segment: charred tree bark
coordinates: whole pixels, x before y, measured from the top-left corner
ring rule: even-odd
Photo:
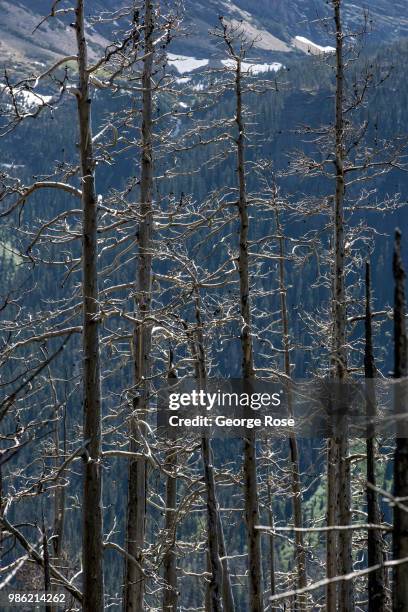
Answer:
[[[239,257],[238,261],[240,293],[241,335],[242,361],[242,373],[244,381],[249,384],[254,374],[253,347],[251,332],[249,269],[248,243],[249,223],[246,184],[245,159],[245,128],[243,116],[242,83],[242,68],[241,59],[237,56],[236,61],[235,92],[236,98],[236,122],[238,134],[236,139],[238,184],[239,192],[238,208],[239,212]],[[249,569],[249,604],[251,612],[263,612],[263,598],[261,552],[260,532],[255,528],[259,523],[259,511],[255,437],[251,431],[244,440],[244,463],[243,468],[245,500],[245,514],[247,530]]]
[[[175,518],[177,499],[177,481],[176,476],[167,476],[166,493],[166,501],[165,528],[169,543],[163,562],[164,570],[164,578],[166,585],[163,597],[163,612],[176,612],[178,596],[177,587],[177,558],[175,552],[175,543],[176,531]],[[173,470],[176,465],[176,456],[170,452],[165,465],[168,470]]]
[[[276,591],[275,568],[275,557],[274,540],[275,540],[273,532],[274,522],[273,510],[272,495],[272,488],[270,475],[268,474],[267,482],[268,502],[268,512],[269,526],[271,530],[269,537],[269,550],[270,578],[270,594],[271,596],[275,595]],[[275,612],[278,610],[272,603],[271,612]]]
[[[229,569],[228,561],[222,522],[221,516],[219,510],[217,512],[217,528],[218,532],[219,554],[221,558],[222,572],[222,590],[223,608],[224,612],[235,612],[235,605]],[[218,507],[218,501],[217,503],[217,509]]]
[[[342,0],[332,0],[336,35],[336,81],[335,104],[335,157],[334,161],[335,169],[334,226],[333,238],[334,258],[332,307],[333,311],[333,374],[337,383],[344,381],[347,373],[346,338],[345,254],[344,225],[344,211],[345,177],[344,164],[345,148],[344,144],[345,132],[343,103],[344,99],[344,62],[343,53],[344,37],[341,12]],[[328,525],[349,525],[351,521],[351,497],[349,451],[347,427],[343,425],[341,435],[330,440],[328,452]],[[332,578],[338,571],[344,575],[349,573],[353,570],[352,551],[352,530],[342,530],[336,538],[333,531],[328,533],[327,544],[327,577]],[[354,592],[353,581],[341,581],[339,588],[338,608],[339,612],[348,612],[354,609]],[[336,589],[334,583],[329,583],[327,589],[327,612],[333,612],[336,608]],[[336,542],[338,546],[338,563],[336,563]]]
[[[279,287],[281,307],[281,313],[284,359],[284,371],[289,380],[291,376],[290,359],[290,347],[289,324],[286,295],[285,266],[285,243],[279,217],[279,213],[276,209],[275,214],[277,233],[279,237]],[[302,495],[300,478],[299,455],[297,440],[295,435],[292,432],[289,437],[293,512],[295,528],[303,528],[302,505]],[[306,561],[306,557],[303,533],[300,531],[295,531],[297,575],[297,585],[299,589],[307,586]],[[291,393],[290,385],[287,385],[287,392],[289,415],[293,414],[292,394]],[[296,603],[296,610],[302,612],[306,609],[305,606],[304,596],[300,596]]]
[[[339,448],[334,438],[328,439],[327,456],[327,526],[334,526],[338,524],[338,484]],[[337,553],[338,545],[338,533],[333,530],[327,533],[326,546],[326,566],[327,578],[334,578],[338,573]],[[326,602],[327,612],[336,612],[337,606],[337,585],[333,582],[328,582],[326,589]]]
[[[401,253],[401,234],[397,229],[395,237],[395,246],[393,262],[393,271],[395,284],[394,303],[394,378],[399,379],[406,379],[398,383],[395,393],[395,418],[404,417],[404,420],[397,421],[397,434],[394,458],[394,497],[403,499],[403,505],[407,507],[408,491],[408,440],[407,403],[408,394],[406,378],[408,374],[407,338],[405,318],[406,314],[405,285],[405,273],[402,262]],[[393,541],[393,556],[394,560],[408,557],[408,512],[395,503],[394,508]],[[408,563],[394,566],[393,577],[393,612],[405,612],[408,608]]]
[[[208,559],[211,576],[207,601],[208,606],[212,612],[222,611],[227,612],[234,612],[235,607],[231,584],[222,524],[219,509],[216,490],[211,443],[209,439],[203,437],[201,441],[201,448],[204,470],[204,480],[206,488],[207,504]],[[205,388],[207,379],[207,371],[200,301],[199,289],[195,287],[195,301],[196,335],[193,351],[195,363],[196,375],[200,388]],[[224,557],[222,563],[220,556]]]
[[[203,437],[201,441],[201,448],[204,471],[204,479],[206,487],[207,507],[207,526],[208,540],[209,562],[211,573],[208,602],[210,607],[211,612],[220,612],[223,610],[222,599],[222,588],[223,572],[219,552],[219,536],[218,505],[216,495],[212,452],[208,438]]]
[[[46,594],[52,594],[51,586],[50,563],[49,550],[48,539],[45,524],[44,516],[43,514],[42,526],[43,538],[42,536],[44,567],[44,590]],[[53,612],[53,606],[48,602],[45,607],[45,612]]]
[[[54,520],[53,549],[54,555],[58,561],[61,559],[63,548],[65,517],[65,487],[57,484],[54,496]],[[54,441],[56,457],[55,462],[55,466],[57,470],[60,468],[61,461],[60,454],[60,450],[59,419],[54,427]],[[64,457],[66,454],[65,423],[65,418],[63,419],[64,427]],[[57,405],[57,399],[55,395],[55,401]]]
[[[365,324],[365,349],[364,364],[366,383],[366,413],[368,422],[366,447],[367,459],[367,482],[375,486],[376,482],[375,464],[377,455],[377,446],[375,436],[375,427],[373,421],[376,415],[376,406],[375,383],[376,371],[373,346],[372,331],[371,284],[370,263],[366,262],[366,301]],[[368,574],[368,612],[385,612],[386,608],[385,573],[384,567]],[[382,564],[384,559],[382,534],[376,529],[368,529],[368,567]],[[380,524],[381,519],[377,492],[367,485],[366,491],[367,509],[367,520],[369,524]]]
[[[169,473],[166,484],[166,501],[165,524],[165,530],[168,543],[168,547],[163,561],[164,571],[164,578],[166,585],[163,596],[163,612],[177,612],[177,603],[178,599],[177,584],[177,558],[175,552],[176,530],[177,485],[177,478],[173,473],[177,466],[177,453],[171,448],[166,456],[166,468]],[[177,381],[177,375],[173,363],[173,356],[170,349],[169,362],[169,370],[167,378],[169,387]]]
[[[243,116],[242,83],[242,68],[241,59],[237,56],[236,61],[235,92],[236,98],[236,122],[238,134],[236,139],[239,198],[238,202],[239,218],[239,257],[238,261],[240,293],[242,366],[243,379],[249,386],[254,374],[253,345],[251,331],[248,240],[249,224],[246,183],[245,160],[245,128]],[[251,612],[263,612],[263,594],[260,532],[256,528],[259,523],[259,512],[255,437],[251,429],[244,441],[244,463],[243,468],[245,500],[245,514],[247,530],[249,569],[249,604]]]
[[[139,248],[135,307],[142,322],[135,326],[133,344],[135,396],[133,404],[133,414],[130,430],[130,450],[135,452],[139,450],[140,438],[144,431],[143,423],[148,405],[149,390],[147,381],[150,370],[151,326],[147,319],[151,309],[153,212],[152,207],[153,175],[152,117],[153,95],[152,77],[154,58],[154,44],[153,36],[155,25],[154,9],[152,0],[145,0],[144,29],[144,53],[142,83],[141,175],[140,184],[140,221],[137,239]],[[145,458],[139,458],[129,461],[128,486],[128,505],[126,535],[126,551],[143,566],[143,549],[145,540],[147,485],[147,463]],[[145,578],[140,568],[127,557],[126,566],[124,608],[127,612],[139,612],[144,609]]]
[[[97,204],[95,186],[95,164],[92,140],[91,115],[91,105],[87,59],[87,45],[85,33],[84,0],[77,0],[76,9],[76,33],[78,52],[79,91],[77,97],[79,127],[80,169],[82,188],[83,226],[82,251],[83,277],[82,281],[83,301],[83,403],[84,422],[83,433],[87,446],[88,457],[84,466],[83,491],[83,612],[98,612],[104,610],[103,539],[103,518],[101,456],[102,436],[101,411],[99,325],[99,306],[97,260]]]

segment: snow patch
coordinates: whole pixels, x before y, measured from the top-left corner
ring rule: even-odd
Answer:
[[[305,37],[301,36],[296,36],[293,40],[294,46],[306,52],[317,55],[327,53],[331,53],[335,52],[335,48],[330,46],[322,46],[314,43]]]
[[[275,62],[271,64],[266,63],[262,64],[258,64],[245,62],[241,62],[242,72],[247,72],[253,75],[257,75],[262,73],[271,72],[278,72],[283,66],[281,63]],[[225,67],[230,68],[235,68],[235,61],[231,59],[220,60]]]
[[[204,67],[208,65],[209,61],[208,59],[197,59],[193,57],[186,56],[167,53],[168,60],[168,64],[172,66],[177,70],[179,74],[183,74],[192,72],[200,68]]]
[[[49,104],[53,100],[53,96],[42,94],[26,89],[14,89],[13,94],[19,108],[19,112],[31,112],[44,105]],[[14,107],[14,103],[7,103],[3,105],[3,110],[13,111]],[[3,89],[2,92],[6,94],[9,100],[11,97],[11,93]]]
[[[29,90],[20,90],[17,94],[18,100],[24,105],[27,110],[31,110],[35,107],[49,103],[52,99],[52,96],[49,96],[41,94],[35,93]]]

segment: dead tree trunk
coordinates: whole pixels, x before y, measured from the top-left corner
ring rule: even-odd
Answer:
[[[276,591],[275,568],[275,548],[274,540],[275,540],[273,532],[274,525],[274,521],[272,499],[272,488],[271,477],[268,472],[267,481],[268,505],[268,515],[270,531],[269,537],[270,575],[270,594],[271,596],[275,595]],[[277,609],[272,603],[271,612],[277,612]]]
[[[219,554],[218,529],[218,504],[216,498],[212,451],[210,446],[210,442],[207,438],[203,437],[201,441],[201,448],[204,470],[204,479],[206,487],[207,507],[207,522],[208,544],[209,558],[211,574],[208,599],[211,612],[220,612],[223,610],[222,601],[222,567]]]
[[[237,174],[239,237],[239,251],[238,262],[240,313],[240,339],[242,358],[241,370],[245,388],[250,394],[254,375],[253,345],[251,323],[248,238],[249,232],[249,223],[245,159],[245,126],[243,104],[243,81],[242,62],[250,46],[240,30],[230,26],[220,16],[221,30],[219,36],[223,38],[229,57],[233,62],[235,111],[236,134],[233,139],[236,154]],[[260,531],[256,528],[259,524],[259,510],[256,455],[256,443],[254,431],[250,430],[244,439],[243,466],[244,498],[248,559],[248,600],[250,612],[263,612],[263,588]],[[237,42],[237,50],[233,47]]]
[[[54,558],[53,562],[56,567],[63,564],[62,556],[64,548],[65,512],[65,486],[57,482],[53,498],[54,507],[52,548]],[[51,372],[49,369],[49,377],[52,385],[54,402],[56,407],[56,421],[53,432],[55,451],[55,468],[57,471],[61,469],[60,444],[60,424],[59,422],[61,413],[58,408],[58,401],[55,386],[52,380]],[[65,418],[65,413],[62,413],[63,429],[64,434],[63,445],[63,456],[66,457],[66,441]],[[51,612],[55,612],[57,607],[51,606]],[[63,478],[64,470],[60,474],[60,478]]]
[[[366,447],[367,457],[367,468],[366,472],[367,482],[374,486],[376,485],[375,465],[377,454],[377,446],[375,436],[375,427],[373,421],[376,415],[376,403],[375,384],[376,370],[374,358],[372,331],[371,285],[370,262],[366,262],[366,302],[365,325],[365,351],[364,364],[366,383],[366,413],[368,422]],[[384,567],[368,574],[368,612],[386,612],[386,597]],[[373,529],[368,529],[368,567],[383,564],[383,541],[380,531]],[[378,525],[381,519],[377,492],[367,485],[366,491],[367,509],[367,523]]]
[[[248,241],[249,223],[246,184],[245,157],[245,128],[243,116],[242,83],[242,66],[240,57],[236,57],[235,95],[236,99],[236,122],[238,135],[236,139],[238,184],[239,190],[238,210],[239,214],[239,256],[238,260],[240,295],[242,366],[243,379],[250,384],[254,374],[253,347],[251,330]],[[256,528],[259,523],[259,512],[255,437],[251,431],[244,440],[244,460],[243,471],[244,479],[245,513],[247,531],[249,570],[249,604],[251,612],[263,612],[263,597],[260,532]]]
[[[209,439],[203,437],[201,441],[201,448],[204,470],[204,480],[206,488],[207,506],[207,514],[208,554],[211,577],[209,588],[208,601],[211,612],[223,611],[228,612],[234,612],[235,607],[231,584],[222,524],[219,512],[215,481],[211,443]],[[199,289],[195,287],[195,306],[196,328],[195,340],[193,349],[196,373],[196,377],[199,382],[199,387],[204,389],[207,381],[207,371],[200,301]],[[220,556],[224,557],[221,563]]]
[[[339,449],[334,438],[328,439],[327,456],[327,527],[338,525],[338,479]],[[326,572],[329,579],[335,577],[338,573],[337,555],[338,539],[338,533],[333,530],[327,532],[326,547]],[[328,582],[326,589],[326,604],[327,612],[336,612],[337,606],[337,586],[335,582]]]
[[[249,223],[246,184],[245,157],[245,128],[243,116],[242,83],[242,66],[240,57],[236,57],[235,93],[236,97],[236,122],[238,135],[236,139],[238,184],[239,190],[238,210],[239,214],[239,256],[238,260],[240,295],[242,366],[243,379],[250,384],[254,374],[253,345],[251,330],[248,241]],[[243,471],[244,479],[245,513],[247,531],[249,570],[249,604],[251,612],[263,612],[263,596],[260,531],[255,528],[259,523],[259,512],[255,437],[251,431],[244,441],[244,460]]]
[[[65,518],[65,486],[57,484],[54,495],[54,513],[53,538],[52,542],[54,555],[59,562],[63,551],[63,549]],[[57,471],[60,467],[61,463],[60,452],[60,434],[59,432],[60,424],[58,419],[54,427],[55,465]],[[64,435],[64,457],[66,454],[65,417],[63,417]],[[54,391],[54,400],[57,407],[57,397]],[[56,416],[59,417],[58,408],[56,408]],[[64,476],[62,472],[61,477]]]
[[[222,588],[223,608],[224,612],[235,612],[235,605],[231,581],[228,561],[222,522],[220,513],[218,510],[217,515],[218,543],[219,543],[219,554],[221,558],[222,572]]]
[[[284,359],[284,371],[289,380],[291,376],[290,359],[290,347],[289,324],[286,295],[285,266],[285,242],[280,222],[278,210],[275,210],[275,216],[277,233],[279,237],[279,287],[281,307],[281,313]],[[292,500],[294,520],[294,524],[296,528],[303,528],[302,505],[302,494],[301,489],[298,446],[295,434],[291,433],[289,439],[291,474]],[[298,588],[302,588],[307,585],[306,562],[306,558],[303,533],[300,531],[295,531],[296,551],[297,577]],[[287,385],[287,393],[289,414],[292,414],[292,397],[290,385]],[[297,611],[302,612],[305,608],[305,603],[301,595],[297,601]]]
[[[395,283],[394,306],[394,378],[399,379],[406,379],[408,372],[407,345],[407,338],[405,318],[406,314],[405,289],[405,273],[402,262],[401,253],[401,234],[397,229],[395,237],[395,246],[393,264],[393,271]],[[406,381],[399,382],[395,394],[395,404],[394,409],[396,418],[404,416],[404,420],[397,422],[397,430],[396,447],[394,457],[394,497],[403,499],[403,506],[407,506],[406,499],[408,499],[408,437],[407,408],[406,404],[408,395]],[[395,503],[394,508],[393,541],[393,560],[408,558],[408,512]],[[393,576],[393,612],[405,612],[408,608],[408,564],[404,563],[394,567]]]
[[[168,548],[165,555],[163,563],[164,571],[164,578],[166,585],[163,597],[163,612],[176,612],[178,596],[177,589],[177,559],[175,553],[175,543],[176,531],[175,518],[177,499],[177,481],[176,476],[167,476],[166,493],[166,501],[165,528],[168,539]],[[171,450],[167,458],[166,465],[167,470],[174,470],[176,463],[176,457],[174,452],[170,456]]]
[[[167,477],[166,488],[165,532],[168,541],[166,553],[163,560],[165,588],[163,596],[163,612],[177,612],[177,602],[178,598],[177,585],[177,558],[175,552],[176,528],[177,485],[177,479],[174,473],[177,465],[177,454],[172,448],[167,452],[166,463],[166,468],[169,473]],[[169,387],[177,381],[177,375],[173,363],[173,356],[170,349],[169,362],[169,370],[167,378]]]
[[[44,584],[44,588],[45,594],[52,594],[51,578],[50,569],[50,565],[49,546],[46,527],[45,524],[44,514],[43,512],[42,521],[42,536],[43,558]],[[53,608],[52,603],[48,602],[45,607],[45,612],[53,612]]]
[[[342,0],[332,0],[336,35],[336,81],[335,104],[335,156],[334,160],[335,170],[334,223],[333,241],[334,251],[333,286],[332,308],[333,312],[333,373],[336,381],[340,383],[345,379],[347,372],[346,339],[346,318],[344,212],[345,178],[344,164],[345,148],[344,143],[345,135],[344,112],[344,62],[343,53],[344,37],[341,12]],[[339,436],[329,441],[328,466],[328,511],[329,526],[337,523],[348,526],[351,521],[351,498],[349,449],[347,426]],[[341,574],[348,574],[353,570],[352,553],[352,530],[341,530],[337,538],[330,531],[327,540],[327,573],[329,578],[333,577],[339,570]],[[340,582],[338,604],[339,612],[348,612],[354,609],[354,595],[353,580]],[[335,585],[329,584],[327,590],[327,604],[329,612],[335,611]],[[338,543],[338,566],[336,569],[335,554],[336,538]]]
[[[87,46],[85,33],[84,0],[77,0],[75,25],[78,51],[78,66],[79,84],[77,98],[79,125],[80,168],[82,188],[83,223],[82,256],[83,277],[82,281],[83,301],[83,385],[84,439],[87,445],[87,459],[84,466],[83,495],[83,612],[101,612],[104,608],[103,543],[103,519],[101,453],[102,437],[101,414],[100,364],[98,301],[97,246],[97,206],[95,186],[95,164],[92,141],[91,114],[91,103],[89,87],[89,75],[87,63]]]
[[[152,200],[153,182],[152,109],[153,88],[152,79],[154,52],[153,36],[155,25],[154,10],[152,0],[145,0],[144,29],[144,53],[142,83],[141,175],[140,184],[140,218],[139,227],[136,237],[139,247],[135,308],[138,312],[141,323],[135,325],[133,342],[135,397],[133,404],[133,416],[130,429],[130,451],[139,451],[140,437],[145,430],[141,422],[145,418],[148,401],[149,390],[147,381],[150,369],[151,325],[147,320],[151,307],[152,263],[152,237],[153,221]],[[145,458],[139,458],[129,461],[128,486],[128,505],[126,535],[126,551],[143,566],[143,549],[145,540],[147,484],[147,463]],[[145,578],[140,568],[127,557],[125,583],[125,611],[130,612],[139,612],[144,609]]]

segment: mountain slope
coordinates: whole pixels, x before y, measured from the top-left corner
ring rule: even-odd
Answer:
[[[324,0],[206,0],[185,0],[185,25],[188,36],[182,38],[173,45],[177,53],[206,59],[216,53],[215,43],[208,35],[208,31],[216,26],[220,14],[233,23],[240,23],[249,36],[256,38],[254,54],[270,61],[282,61],[287,54],[302,51],[307,53],[316,48],[299,43],[298,37],[304,37],[322,46],[333,44],[330,19],[322,24],[322,18],[331,17],[330,4]],[[54,19],[44,24],[33,34],[34,29],[51,5],[50,0],[0,0],[0,9],[2,17],[0,24],[0,64],[17,65],[21,63],[46,62],[57,55],[71,53],[74,48],[74,37],[67,18],[63,21]],[[368,10],[369,40],[374,43],[394,40],[408,35],[408,3],[404,0],[370,0],[344,0],[343,13],[346,26],[353,31],[359,31],[364,21],[364,12]],[[127,3],[123,0],[92,0],[88,5],[88,12],[95,14],[100,10],[117,10]],[[96,53],[107,44],[105,32],[96,26],[90,33],[91,52]],[[69,6],[69,2],[62,2],[59,6]]]

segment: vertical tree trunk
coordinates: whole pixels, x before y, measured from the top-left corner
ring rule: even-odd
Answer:
[[[83,350],[84,438],[87,442],[88,458],[84,467],[83,492],[83,612],[101,612],[104,608],[103,543],[103,517],[101,455],[102,436],[101,413],[100,364],[98,304],[97,245],[97,207],[95,187],[95,165],[92,141],[91,112],[91,103],[89,87],[89,74],[87,70],[87,47],[84,20],[84,0],[77,0],[76,9],[76,33],[78,53],[79,92],[77,97],[79,122],[79,138],[83,215],[82,263],[83,271]]]
[[[219,512],[214,473],[212,449],[210,440],[202,437],[201,448],[204,470],[204,480],[206,488],[207,505],[208,558],[211,577],[207,599],[207,604],[212,612],[224,611],[225,612],[234,612],[235,607],[230,578],[221,518]],[[200,301],[199,289],[195,287],[196,342],[193,349],[196,373],[196,377],[199,382],[199,387],[205,389],[207,378],[207,371]],[[221,563],[220,554],[224,558]]]
[[[328,439],[327,454],[327,526],[333,526],[338,524],[338,469],[339,461],[338,446],[334,438]],[[338,545],[338,533],[333,530],[327,532],[326,547],[326,572],[329,579],[335,577],[338,573],[337,553]],[[329,582],[326,588],[326,604],[327,612],[336,612],[337,606],[337,583]]]
[[[231,581],[224,535],[222,521],[220,512],[218,510],[217,515],[217,524],[219,548],[219,553],[221,558],[222,572],[222,590],[223,608],[224,612],[235,612],[235,605]]]
[[[396,379],[406,379],[408,372],[407,345],[407,338],[405,318],[406,314],[405,289],[405,273],[402,262],[401,253],[401,234],[397,229],[395,237],[395,245],[393,265],[395,284],[394,311],[394,375]],[[407,399],[408,395],[406,381],[400,382],[395,394],[395,413],[396,419],[404,414],[405,419],[397,424],[397,431],[396,446],[394,458],[394,494],[396,498],[404,498],[403,505],[407,507],[408,491],[408,424],[406,419],[407,415]],[[393,556],[394,560],[408,557],[408,512],[394,504],[393,547]],[[395,566],[393,573],[393,612],[405,612],[408,608],[408,563]]]
[[[51,586],[50,565],[49,548],[48,543],[48,539],[45,525],[44,514],[42,519],[42,528],[43,536],[42,540],[43,548],[43,559],[44,563],[43,567],[44,573],[44,590],[46,594],[52,594]],[[47,602],[45,608],[45,612],[52,612],[53,608],[51,603]]]
[[[291,376],[290,359],[290,347],[289,324],[286,295],[285,268],[285,245],[280,222],[278,209],[275,211],[276,227],[279,238],[279,287],[281,306],[281,312],[284,358],[284,371],[289,380]],[[302,497],[300,477],[299,456],[297,440],[295,434],[290,433],[289,440],[291,472],[292,498],[294,521],[295,528],[303,528],[302,505]],[[298,588],[302,588],[307,585],[306,562],[306,558],[303,533],[300,531],[295,531],[296,551],[297,577],[297,584]],[[289,413],[292,416],[292,397],[290,385],[287,385],[287,393]],[[300,596],[297,602],[297,611],[302,612],[305,610],[305,604],[304,597]]]
[[[272,499],[272,488],[270,475],[268,473],[267,480],[268,504],[268,512],[269,526],[271,530],[269,537],[269,545],[270,567],[270,594],[271,596],[275,595],[276,590],[275,569],[275,564],[274,535],[272,531],[274,526],[273,508]],[[271,612],[276,612],[277,608],[272,603]]]
[[[344,233],[344,205],[345,185],[344,162],[344,126],[343,107],[344,85],[343,44],[343,35],[340,9],[342,0],[333,0],[335,12],[336,38],[336,86],[335,109],[335,170],[334,227],[334,264],[333,287],[333,308],[334,326],[333,341],[334,347],[333,356],[336,375],[340,381],[345,378],[347,367],[347,361],[345,352],[346,336],[345,260]]]
[[[219,542],[218,537],[219,533],[218,510],[218,505],[216,495],[212,452],[210,442],[207,438],[203,437],[201,441],[201,448],[204,470],[204,480],[206,485],[208,549],[211,574],[209,589],[209,596],[208,600],[211,612],[220,612],[223,610],[222,601],[222,585],[223,575],[222,566],[219,554]]]
[[[177,483],[176,477],[170,474],[167,476],[166,489],[165,531],[168,542],[168,548],[164,557],[163,563],[164,569],[164,579],[166,586],[163,595],[163,612],[177,612],[177,602],[178,598],[177,587],[177,558],[175,552],[176,530]],[[169,449],[166,459],[166,469],[171,473],[176,469],[177,463],[177,455],[173,449]],[[170,349],[169,364],[169,370],[167,379],[169,387],[177,382],[177,375],[174,368],[172,351]]]
[[[52,542],[54,555],[59,562],[62,554],[64,534],[65,514],[65,487],[57,483],[54,495],[54,515],[53,538]],[[56,458],[55,459],[55,467],[58,471],[61,463],[60,456],[60,443],[59,428],[60,426],[57,412],[57,420],[54,429],[54,441]],[[57,402],[57,398],[55,394],[55,402]],[[63,474],[60,475],[62,478]]]
[[[155,24],[153,4],[152,0],[145,0],[144,29],[144,53],[142,83],[141,175],[140,184],[140,220],[138,234],[139,253],[138,260],[136,300],[135,307],[142,322],[135,326],[133,346],[135,391],[137,395],[133,403],[134,414],[130,429],[130,451],[139,450],[140,435],[145,430],[139,420],[145,419],[149,392],[148,378],[150,369],[151,325],[146,321],[151,309],[152,259],[152,239],[153,219],[152,202],[153,180],[152,113],[152,77],[154,53],[153,36]],[[145,540],[147,484],[147,464],[144,457],[129,461],[128,488],[128,506],[126,536],[126,551],[143,565],[143,549]],[[145,578],[138,566],[127,558],[126,565],[125,590],[125,611],[130,612],[139,612],[144,609]]]
[[[246,185],[245,156],[245,127],[243,117],[242,84],[242,71],[241,60],[238,56],[236,63],[235,91],[236,97],[236,120],[238,135],[236,140],[237,152],[237,168],[239,187],[239,197],[238,204],[240,225],[239,230],[239,258],[238,262],[239,270],[240,300],[242,363],[242,373],[244,381],[249,384],[254,375],[253,344],[251,332],[248,240],[249,224]],[[255,437],[251,429],[244,441],[244,463],[243,468],[245,500],[245,511],[248,545],[249,575],[249,604],[251,612],[263,612],[263,596],[261,553],[260,531],[255,528],[259,523],[259,513]]]
[[[344,236],[344,205],[345,183],[344,160],[345,151],[344,144],[344,112],[343,108],[344,92],[344,69],[343,48],[344,38],[341,13],[342,0],[332,0],[336,33],[336,83],[335,106],[335,187],[334,210],[334,261],[333,284],[333,371],[336,381],[340,383],[344,380],[347,372],[346,339],[345,257]],[[329,474],[328,504],[331,510],[328,514],[331,521],[336,521],[336,506],[338,510],[338,520],[341,525],[349,525],[351,521],[351,495],[348,432],[346,426],[339,436],[329,441],[329,473],[332,469],[334,474]],[[348,574],[353,570],[352,553],[352,530],[341,530],[337,538],[339,559],[338,568],[341,574]],[[339,612],[349,612],[354,609],[354,593],[353,580],[340,582],[338,605]],[[332,532],[328,535],[328,577],[333,577],[335,539]],[[334,609],[333,585],[329,585],[328,593],[330,612]],[[330,490],[330,485],[334,486],[334,490]],[[335,478],[338,483],[336,487]]]
[[[168,549],[165,555],[163,563],[164,569],[164,578],[166,586],[163,597],[163,612],[176,612],[178,596],[177,589],[177,574],[176,570],[177,560],[175,553],[175,530],[176,532],[175,518],[177,499],[177,479],[173,476],[167,476],[166,493],[166,501],[165,528],[168,540]],[[174,469],[176,462],[176,455],[170,451],[166,463],[166,468],[170,470]]]
[[[62,566],[62,556],[64,540],[65,514],[65,487],[57,481],[53,498],[54,507],[53,522],[53,530],[52,547],[54,559],[53,563],[57,568],[60,563]],[[58,409],[58,400],[57,395],[51,375],[51,371],[49,369],[49,377],[52,382],[53,397],[56,408],[55,414],[56,418],[54,429],[55,463],[55,468],[58,472],[61,466],[60,447],[60,436],[59,432],[60,426],[60,413]],[[63,415],[64,435],[64,456],[66,456],[65,414]],[[50,612],[56,612],[56,606],[51,606]],[[64,471],[60,472],[60,479],[63,479]],[[55,587],[52,591],[55,592]]]
[[[375,436],[375,427],[372,421],[376,415],[376,403],[375,386],[376,369],[374,359],[372,332],[371,285],[370,262],[366,262],[366,305],[365,328],[365,352],[364,363],[366,383],[366,398],[367,408],[366,412],[368,421],[366,448],[367,456],[367,482],[375,486],[376,482],[375,465],[377,454],[377,448]],[[368,612],[385,612],[386,608],[385,576],[384,568],[381,568],[368,574]],[[368,529],[368,567],[383,564],[383,543],[380,531],[373,529]],[[366,490],[367,508],[367,519],[369,524],[379,524],[381,520],[377,492],[368,486]]]

